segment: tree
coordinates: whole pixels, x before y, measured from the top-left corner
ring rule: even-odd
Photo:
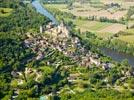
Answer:
[[[13,88],[17,88],[18,84],[17,80],[13,80],[11,83],[11,85]]]
[[[134,78],[133,78],[129,80],[129,85],[130,89],[134,89]]]
[[[0,11],[3,15],[5,13],[4,9],[1,9]]]
[[[0,70],[2,70],[5,66],[5,65],[2,59],[0,59]]]
[[[71,3],[70,1],[67,6],[68,9],[71,10],[73,5],[72,1]]]
[[[120,63],[125,66],[129,66],[128,60],[126,59],[125,59]]]

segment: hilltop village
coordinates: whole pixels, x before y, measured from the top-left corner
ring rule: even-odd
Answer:
[[[27,34],[27,38],[24,42],[26,47],[32,48],[32,49],[36,54],[37,52],[37,57],[34,58],[37,60],[41,60],[46,57],[45,56],[44,52],[45,48],[50,48],[55,49],[61,52],[65,55],[72,58],[77,62],[79,66],[84,66],[88,67],[93,64],[95,64],[97,66],[101,66],[104,70],[108,69],[112,67],[112,64],[110,63],[102,63],[100,60],[98,55],[93,53],[89,50],[85,49],[84,45],[83,47],[79,38],[74,36],[75,37],[71,36],[71,35],[67,26],[66,26],[63,21],[61,24],[55,27],[52,23],[49,23],[47,26],[43,27],[41,25],[40,30],[41,35],[43,32],[46,33],[47,33],[46,36],[38,36],[36,39],[32,34],[28,33]],[[49,39],[47,36],[49,34]]]
[[[103,62],[100,55],[96,53],[94,53],[83,44],[80,38],[76,36],[71,33],[69,27],[62,21],[59,25],[55,25],[51,22],[47,25],[40,26],[38,34],[30,33],[26,33],[26,38],[23,43],[25,47],[31,49],[35,54],[36,55],[30,59],[34,61],[40,62],[47,58],[48,56],[52,56],[52,58],[55,51],[61,52],[60,53],[69,58],[77,64],[75,65],[80,67],[81,68],[86,68],[86,72],[90,70],[87,69],[92,69],[96,68],[100,70],[104,71],[105,75],[109,71],[116,68],[115,66],[117,66],[112,62]],[[17,86],[23,86],[28,80],[28,79],[32,77],[32,81],[33,80],[38,83],[42,82],[44,76],[44,72],[42,71],[47,68],[49,67],[44,67],[44,69],[43,70],[39,68],[38,69],[34,68],[33,68],[28,65],[29,66],[24,69],[24,72],[12,71],[11,74],[14,79],[11,84],[17,84]],[[69,84],[73,84],[72,86],[76,84],[79,84],[79,81],[85,81],[87,82],[88,77],[85,79],[83,75],[85,74],[86,75],[87,73],[80,72],[80,70],[76,71],[72,71],[73,67],[71,69],[70,65],[64,65],[63,67],[63,71],[67,70],[68,74],[69,73],[65,79]],[[129,88],[128,87],[129,87],[128,83],[126,82],[125,81],[134,76],[134,71],[130,68],[125,67],[127,68],[121,68],[118,72],[122,75],[118,79],[120,82],[131,91],[134,91],[133,89]],[[115,84],[113,86],[108,82],[111,81],[107,75],[101,80],[106,83],[105,87],[108,88],[114,88],[115,90],[122,91],[122,86]],[[47,66],[55,66],[55,70],[54,74],[58,73],[59,67],[60,66],[63,59],[60,60],[62,61],[56,62],[56,63],[49,60],[44,64]],[[20,93],[20,89],[15,89],[12,98],[17,98]],[[61,91],[63,91],[63,86],[58,89],[57,88],[56,94],[60,95]],[[76,92],[75,90],[69,89],[69,93],[71,93],[75,94]],[[54,96],[53,92],[51,92],[45,97]],[[36,91],[38,91],[39,85],[35,85]],[[102,74],[97,74],[100,75]],[[91,84],[92,80],[90,83]],[[81,83],[84,84],[86,83]]]
[[[54,50],[60,52],[67,57],[68,57],[74,61],[80,68],[86,68],[86,71],[84,72],[79,71],[81,70],[75,71],[73,71],[73,66],[71,69],[70,65],[64,65],[63,67],[63,71],[67,70],[70,74],[67,75],[66,80],[69,84],[73,84],[70,86],[75,86],[75,84],[79,84],[79,81],[87,82],[88,78],[83,78],[86,77],[82,75],[86,75],[89,68],[90,69],[96,68],[103,71],[104,71],[105,74],[109,71],[115,68],[115,64],[114,64],[111,62],[102,62],[98,54],[96,53],[94,53],[89,50],[83,45],[82,45],[81,41],[77,36],[73,36],[70,31],[68,27],[66,26],[64,22],[61,22],[61,24],[57,26],[56,26],[51,23],[45,26],[41,26],[40,29],[40,33],[35,35],[32,33],[27,33],[26,36],[27,37],[24,41],[24,46],[27,48],[29,48],[37,55],[32,58],[31,59],[35,61],[42,61],[49,56],[54,54]],[[17,86],[23,86],[32,76],[32,80],[33,80],[38,83],[42,82],[43,76],[44,75],[43,70],[49,68],[47,67],[41,68],[35,69],[37,68],[33,68],[28,65],[30,67],[25,68],[24,71],[25,72],[12,71],[11,74],[14,79],[12,82],[12,84],[18,83],[17,84]],[[134,76],[134,71],[128,68],[124,68],[120,70],[121,76],[119,79],[120,82],[124,82],[128,79]],[[117,90],[121,91],[121,86],[116,84],[113,86],[109,84],[109,81],[112,81],[106,76],[101,80],[106,83],[106,87],[109,88],[113,88]],[[61,61],[62,63],[62,58],[58,63],[52,62],[48,60],[47,59],[46,66],[56,66],[56,68],[54,74],[58,72]],[[14,91],[12,98],[17,98],[20,93],[20,91],[21,89],[16,88]],[[63,90],[64,88],[60,86],[58,90],[57,88],[56,94],[60,94]],[[69,93],[71,93],[75,94],[76,91],[71,89],[69,89]],[[37,89],[41,86],[36,84],[34,88],[37,90],[35,91],[40,91]],[[53,96],[53,92],[51,93],[50,93],[45,97]],[[128,83],[123,83],[125,87],[129,87]],[[53,50],[49,52],[48,51],[49,49]],[[130,89],[130,91],[134,91],[133,89]],[[84,84],[86,83],[81,83]]]
[[[86,48],[81,42],[79,38],[75,36],[72,36],[70,32],[68,27],[63,23],[65,22],[61,22],[61,24],[57,26],[53,25],[50,21],[50,23],[44,27],[42,25],[40,28],[40,34],[45,33],[46,33],[45,35],[41,35],[35,36],[31,33],[27,33],[27,38],[24,42],[25,46],[32,49],[37,55],[34,59],[39,60],[41,60],[47,56],[45,53],[46,48],[50,48],[56,50],[57,50],[67,56],[71,58],[75,61],[76,61],[79,66],[91,67],[91,65],[94,65],[100,67],[105,70],[107,70],[115,66],[111,63],[105,63],[101,61],[99,55],[96,53],[94,53],[87,49]],[[52,54],[52,52],[48,54],[48,55]],[[48,64],[50,64],[49,61]],[[127,73],[131,74],[128,72],[127,72]]]

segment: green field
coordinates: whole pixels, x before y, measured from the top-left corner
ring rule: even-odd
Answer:
[[[105,28],[110,25],[112,25],[112,23],[101,22],[97,22],[96,24],[90,27],[90,29],[94,31],[98,31]]]
[[[134,35],[129,35],[127,36],[119,36],[117,39],[121,40],[128,43],[134,44]]]
[[[128,43],[134,44],[134,29],[129,29],[122,31],[122,35],[121,33],[117,39],[121,40]],[[124,34],[125,32],[125,36]],[[128,35],[127,36],[127,34],[128,34]]]
[[[79,20],[75,20],[74,23],[76,26],[76,28],[81,30],[81,32],[89,31],[94,33],[99,37],[103,38],[107,38],[113,35],[115,33],[109,32],[111,31],[107,32],[100,32],[101,30],[107,28],[109,26],[113,25],[113,23],[99,22],[95,21],[91,21]]]
[[[111,32],[107,33],[109,32],[103,33],[99,32],[95,34],[97,35],[97,36],[104,39],[108,39],[109,37],[113,36],[113,33],[109,33]]]
[[[108,26],[112,25],[112,23],[102,22],[94,21],[80,20],[74,20],[74,24],[78,27],[76,28],[80,28],[82,32],[83,31],[94,31],[95,32],[107,27]]]
[[[0,17],[7,17],[8,16],[12,13],[13,9],[9,8],[0,8]]]
[[[134,29],[128,29],[123,31],[126,33],[133,34],[134,36]]]
[[[106,39],[119,32],[120,32],[121,29],[123,32],[126,27],[125,26],[125,25],[113,23],[103,22],[95,21],[91,21],[83,20],[75,19],[77,20],[73,20],[74,24],[75,24],[77,29],[80,29],[81,32],[85,32],[88,31],[92,32],[96,34],[96,36],[100,37],[104,39]],[[132,30],[128,29],[130,30],[125,30],[126,31],[130,33],[131,31],[131,33],[134,32],[134,30],[130,29]]]

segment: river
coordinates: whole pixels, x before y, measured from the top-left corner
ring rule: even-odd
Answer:
[[[57,25],[58,23],[54,17],[51,13],[47,11],[47,9],[43,7],[39,0],[33,0],[32,3],[32,5],[36,8],[37,12],[38,12],[43,15],[49,18],[53,23]]]
[[[127,54],[119,52],[116,51],[111,49],[105,48],[101,49],[103,48],[99,49],[103,52],[102,53],[106,54],[105,55],[110,57],[114,60],[120,62],[125,59],[127,59],[130,65],[134,67],[134,56],[132,55]]]
[[[125,59],[127,59],[130,65],[134,67],[134,56],[122,53],[120,53],[111,49],[109,49],[105,48],[104,50],[104,48],[100,50],[107,56],[109,56],[114,60],[120,62]],[[54,24],[57,24],[57,22],[53,15],[52,14],[48,12],[48,10],[41,5],[39,1],[40,0],[33,0],[32,3],[32,5],[36,8],[37,12],[38,12],[49,18]]]

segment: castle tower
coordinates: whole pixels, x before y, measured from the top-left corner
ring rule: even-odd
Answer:
[[[58,33],[60,33],[61,37],[69,37],[69,31],[67,27],[64,23],[64,21],[62,21],[60,25],[58,27]]]
[[[40,26],[40,33],[43,33],[43,28],[44,27]]]
[[[67,27],[65,25],[64,29],[64,33],[66,37],[69,37],[69,31]]]
[[[64,25],[64,21],[62,21],[60,25],[62,27],[66,26]]]

